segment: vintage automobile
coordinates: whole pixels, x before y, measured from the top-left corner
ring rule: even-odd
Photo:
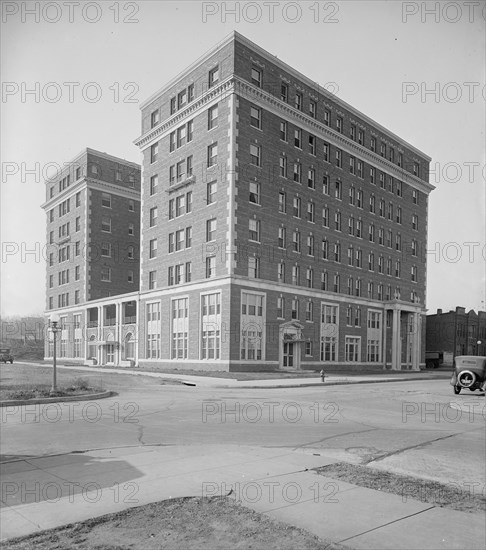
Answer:
[[[472,391],[479,389],[485,392],[486,388],[486,356],[456,356],[454,360],[453,369],[453,374],[450,382],[453,388],[455,394],[459,394],[462,389],[466,388]]]
[[[11,354],[10,352],[10,348],[0,348],[0,362],[6,363],[9,362],[12,364],[14,360],[14,358]]]

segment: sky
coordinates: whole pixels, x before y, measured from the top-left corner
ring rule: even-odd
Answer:
[[[84,1],[66,2],[2,2],[1,43],[1,210],[0,227],[2,244],[0,294],[2,316],[40,314],[45,308],[45,215],[40,205],[45,201],[45,179],[87,147],[142,164],[142,156],[133,142],[141,133],[140,104],[235,29],[433,158],[430,181],[436,188],[429,197],[426,306],[432,314],[438,309],[486,309],[485,138],[486,2],[321,1],[301,2]]]

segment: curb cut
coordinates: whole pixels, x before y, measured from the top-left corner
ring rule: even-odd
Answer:
[[[87,401],[107,398],[117,394],[116,392],[110,391],[106,391],[93,394],[88,394],[72,396],[65,396],[45,398],[26,399],[18,400],[12,400],[0,401],[0,407],[33,405],[38,404],[54,403],[78,401]]]

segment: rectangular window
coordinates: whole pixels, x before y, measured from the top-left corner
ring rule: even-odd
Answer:
[[[259,87],[262,87],[262,72],[261,70],[254,67],[252,67],[251,72],[251,82],[255,85]]]
[[[218,148],[217,141],[216,143],[209,145],[207,151],[207,162],[208,168],[216,165],[217,163],[217,157],[218,153],[217,146]]]
[[[249,185],[249,202],[251,202],[255,204],[260,204],[260,184],[257,182],[250,182]]]
[[[302,182],[302,167],[301,163],[297,162],[294,162],[293,179],[295,182],[300,183]]]
[[[343,133],[343,118],[338,116],[336,119],[336,128],[338,132]]]
[[[314,237],[313,235],[309,235],[307,238],[307,254],[310,256],[314,256]]]
[[[329,176],[325,175],[323,176],[322,185],[322,193],[325,195],[329,195],[330,191],[330,186],[329,184],[330,180]]]
[[[154,207],[150,209],[149,218],[149,226],[152,227],[156,225],[157,223],[157,207]]]
[[[260,242],[260,220],[250,219],[249,222],[249,239],[253,241]]]
[[[360,359],[360,344],[361,340],[360,337],[354,337],[346,336],[345,341],[345,358],[346,362],[358,362]]]
[[[206,242],[209,242],[215,240],[216,236],[216,230],[217,220],[214,218],[206,221]]]
[[[336,165],[338,168],[342,168],[342,152],[340,149],[336,149]]]
[[[291,319],[299,319],[299,301],[297,298],[293,298],[291,302]]]
[[[187,128],[188,127],[184,126],[177,129],[177,148],[179,148],[186,144],[187,136]]]
[[[286,228],[284,227],[279,227],[278,232],[278,247],[281,248],[285,248],[286,246]]]
[[[178,106],[178,110],[187,104],[187,90],[185,89],[178,94],[177,98]]]
[[[111,257],[112,253],[112,248],[111,243],[102,243],[101,246],[101,256],[107,257]]]
[[[308,170],[308,187],[312,189],[315,189],[315,169],[312,168]]]
[[[201,298],[201,308],[202,312],[201,319],[201,359],[220,359],[220,346],[221,340],[220,336],[221,316],[221,295],[218,293],[203,295]]]
[[[207,203],[208,205],[214,203],[216,199],[217,183],[216,181],[212,181],[207,184]]]
[[[148,284],[149,290],[152,290],[156,288],[156,271],[149,271]]]
[[[150,195],[154,195],[157,191],[158,187],[158,175],[156,174],[150,177]]]
[[[286,213],[286,193],[282,191],[280,191],[279,194],[279,206],[278,208],[280,213]]]
[[[184,298],[180,299],[172,299],[172,313],[171,317],[172,323],[171,354],[171,359],[187,359],[188,355],[188,330],[189,326],[188,315],[188,298]]]
[[[155,238],[156,239],[151,239],[149,242],[149,258],[151,259],[156,257],[157,255],[157,239]]]
[[[288,91],[289,89],[287,84],[282,82],[281,84],[280,93],[281,100],[285,102],[288,102]]]
[[[300,232],[297,228],[293,233],[293,250],[296,252],[300,252],[301,248],[301,245]]]
[[[261,109],[252,106],[250,109],[250,125],[255,128],[260,129],[262,129],[262,113]]]
[[[293,216],[297,218],[301,218],[301,199],[298,197],[294,197],[293,204]]]
[[[325,142],[324,141],[323,148],[323,160],[327,162],[329,162],[330,156],[330,144]]]
[[[249,257],[248,260],[248,277],[251,278],[259,278],[260,276],[260,262],[259,258],[255,257]]]
[[[102,197],[101,201],[102,207],[109,208],[111,208],[111,195],[106,193],[102,193]]]
[[[309,102],[309,114],[312,118],[316,118],[317,116],[317,102],[311,99]]]
[[[250,144],[250,163],[258,167],[261,167],[261,146]]]
[[[287,177],[287,158],[284,156],[280,156],[279,163],[279,173],[281,177]]]
[[[215,85],[219,80],[219,67],[217,66],[215,67],[209,71],[208,78],[208,83],[209,87],[211,87]]]
[[[158,143],[154,144],[153,144],[150,149],[150,162],[152,163],[156,162],[158,154]]]
[[[299,129],[295,129],[294,132],[294,146],[297,148],[301,149],[302,147],[302,130]]]
[[[314,135],[310,134],[309,135],[309,153],[315,156],[316,155],[317,141],[316,137]]]
[[[277,300],[277,318],[284,318],[285,306],[285,301],[283,297],[278,297]]]
[[[296,92],[295,97],[295,101],[294,105],[296,109],[301,110],[303,109],[303,96],[300,92]]]
[[[312,223],[315,223],[315,205],[313,202],[309,201],[307,205],[307,220]]]
[[[102,218],[101,227],[101,231],[111,233],[111,218],[105,217]]]
[[[107,267],[102,267],[101,270],[101,281],[106,282],[111,282],[111,268]]]
[[[216,127],[218,123],[218,106],[217,104],[212,107],[208,109],[208,130],[212,130],[211,129]]]
[[[362,145],[364,144],[364,130],[360,129],[358,131],[358,143]]]
[[[280,139],[285,142],[289,141],[288,140],[288,125],[286,121],[280,121]]]

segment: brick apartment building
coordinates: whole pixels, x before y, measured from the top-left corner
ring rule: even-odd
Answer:
[[[43,205],[47,218],[47,311],[57,310],[61,317],[62,331],[60,339],[59,356],[80,359],[96,356],[100,362],[114,358],[114,345],[107,344],[104,356],[97,357],[98,350],[89,349],[86,327],[98,327],[102,315],[105,326],[113,326],[117,317],[116,304],[89,307],[90,302],[111,297],[139,291],[140,255],[140,201],[141,171],[139,165],[90,149],[85,149],[51,180],[46,182],[46,201]],[[135,317],[135,302],[124,300],[123,306],[133,321]],[[52,342],[47,341],[46,352],[50,357]],[[101,341],[97,333],[96,342]]]
[[[436,351],[443,352],[444,356],[444,363],[452,363],[453,357],[457,355],[486,355],[486,312],[470,310],[467,314],[464,307],[456,307],[456,309],[448,312],[443,312],[442,309],[438,309],[436,314],[431,314],[427,315],[426,324],[426,347],[427,351]]]
[[[144,174],[141,201],[140,292],[128,297],[135,301],[137,332],[132,351],[138,364],[209,370],[257,370],[263,368],[320,368],[326,364],[418,369],[424,361],[425,326],[427,205],[432,186],[428,183],[429,157],[241,35],[233,33],[142,104],[142,135],[135,141],[142,151]],[[89,354],[105,362],[107,355],[99,351],[110,341],[122,352],[109,357],[111,364],[124,356],[123,313],[115,315],[115,327],[106,327],[104,310],[114,304],[122,309],[121,297],[90,303],[101,312]]]

